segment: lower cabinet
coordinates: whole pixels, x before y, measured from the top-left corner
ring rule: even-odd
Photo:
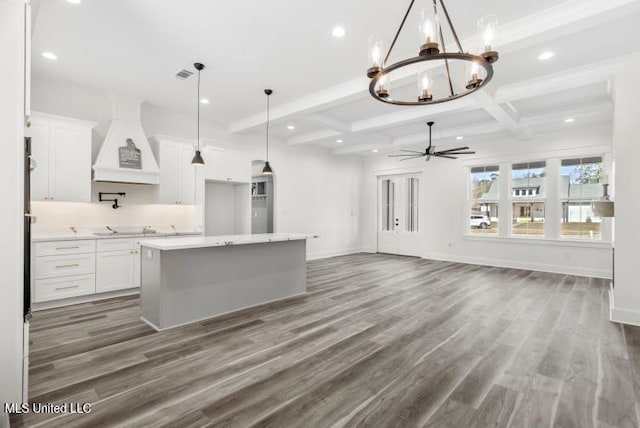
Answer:
[[[134,285],[134,257],[133,250],[124,250],[109,252],[98,253],[96,257],[96,292],[104,292],[132,288],[137,285]]]
[[[35,302],[42,302],[86,295],[95,293],[95,276],[91,274],[89,275],[83,275],[64,277],[56,277],[36,280],[35,289]]]

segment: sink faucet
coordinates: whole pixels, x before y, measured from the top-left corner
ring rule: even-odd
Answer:
[[[69,229],[75,234],[77,234],[77,230],[74,226],[70,226]]]
[[[151,228],[150,226],[144,226],[143,229],[143,234],[152,234],[156,233],[156,230]]]
[[[105,226],[107,230],[108,230],[112,233],[114,234],[118,232],[112,228],[111,227],[107,225],[108,226]]]

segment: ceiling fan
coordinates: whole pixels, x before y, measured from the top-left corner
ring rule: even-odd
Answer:
[[[429,146],[424,151],[424,152],[412,150],[399,150],[404,153],[388,155],[390,157],[402,157],[401,161],[423,157],[425,157],[425,161],[429,161],[433,157],[439,157],[451,159],[458,159],[455,155],[470,154],[475,154],[475,151],[470,151],[468,146],[439,151],[436,151],[436,147],[432,145],[432,127],[435,123],[431,121],[427,122],[429,128]]]

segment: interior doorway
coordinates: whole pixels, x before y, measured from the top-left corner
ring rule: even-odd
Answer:
[[[407,174],[403,175],[382,176],[378,177],[378,252],[412,256],[421,256],[421,216],[421,181],[420,174]]]
[[[274,174],[266,175],[261,173],[266,161],[260,160],[253,160],[252,166],[251,203],[251,234],[270,233],[274,232]]]

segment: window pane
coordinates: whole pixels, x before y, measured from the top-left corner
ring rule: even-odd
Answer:
[[[595,216],[591,207],[591,202],[599,199],[602,194],[603,166],[602,157],[590,157],[592,158],[570,159],[561,161],[561,190],[560,195],[562,208],[561,227],[561,237],[572,239],[601,240],[601,218]]]
[[[470,229],[472,234],[489,234],[496,235],[498,231],[498,214],[499,204],[496,202],[476,202],[471,206],[470,223]]]
[[[511,194],[513,198],[544,198],[546,186],[546,165],[543,160],[538,162],[521,163],[512,165],[512,171]]]
[[[544,202],[532,201],[520,201],[512,203],[512,235],[531,235],[544,236],[545,205]]]
[[[495,166],[477,167],[470,168],[470,193],[471,211],[469,219],[470,232],[473,234],[497,234],[498,228],[499,184],[500,180],[499,167]]]

